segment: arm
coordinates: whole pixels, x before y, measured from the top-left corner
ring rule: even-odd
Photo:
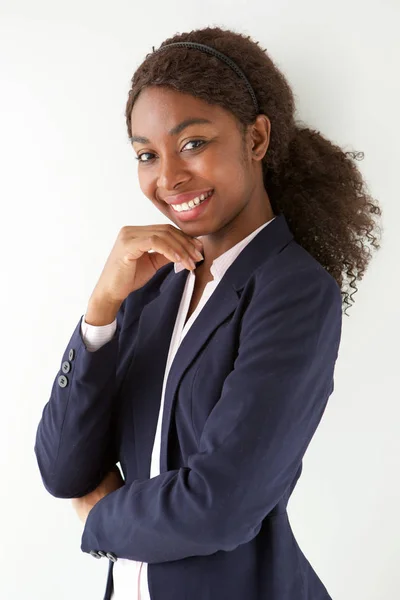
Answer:
[[[225,380],[220,398],[209,416],[200,439],[198,452],[188,457],[187,466],[166,472],[150,479],[136,480],[101,499],[90,511],[83,531],[81,549],[85,552],[95,549],[112,552],[119,557],[151,563],[178,560],[186,557],[212,554],[220,550],[232,550],[256,536],[263,520],[284,495],[301,465],[302,459],[320,421],[333,388],[333,376],[341,335],[341,294],[336,282],[316,269],[309,269],[283,275],[273,281],[265,281],[244,314],[240,336],[239,353],[232,370]]]
[[[92,323],[102,323],[101,319],[96,319],[93,311],[87,313],[78,323],[64,352],[59,371],[54,381],[50,398],[45,406],[38,426],[34,448],[43,482],[47,490],[56,497],[69,498],[82,496],[94,490],[118,460],[111,433],[112,429],[112,412],[116,391],[116,370],[118,355],[118,339],[124,312],[124,304],[122,304],[114,321],[105,326],[97,326],[86,324],[85,317]],[[95,378],[97,385],[92,385]],[[109,314],[106,320],[112,318]]]

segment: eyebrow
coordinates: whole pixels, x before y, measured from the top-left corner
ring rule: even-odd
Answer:
[[[168,133],[170,136],[179,134],[182,131],[187,127],[194,124],[211,124],[213,122],[205,118],[188,118],[183,121],[172,128]],[[134,135],[129,138],[131,143],[137,142],[138,143],[150,143],[149,139],[142,136]]]

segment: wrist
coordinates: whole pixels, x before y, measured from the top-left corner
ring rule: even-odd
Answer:
[[[115,319],[123,302],[110,300],[105,297],[100,297],[92,296],[89,301],[85,315],[85,322],[90,325],[101,326],[111,324]]]

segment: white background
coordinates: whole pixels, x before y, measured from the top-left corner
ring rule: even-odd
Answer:
[[[305,458],[301,478],[289,504],[289,514],[297,541],[335,600],[395,600],[400,587],[399,566],[399,350],[400,328],[399,293],[399,105],[399,3],[395,1],[280,1],[172,2],[96,2],[87,0],[0,2],[0,203],[0,248],[1,382],[0,459],[1,465],[0,546],[1,598],[5,600],[97,600],[103,597],[108,562],[80,552],[82,526],[68,501],[51,497],[42,485],[33,450],[36,427],[58,371],[62,354],[94,287],[121,226],[167,221],[140,191],[133,152],[128,143],[124,113],[130,79],[145,55],[174,33],[216,25],[235,29],[261,42],[288,77],[297,98],[298,116],[347,150],[363,151],[366,159],[357,163],[384,212],[382,248],[375,256],[343,322],[342,339],[335,377],[335,390]]]

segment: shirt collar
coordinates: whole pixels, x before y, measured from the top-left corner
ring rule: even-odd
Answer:
[[[275,219],[275,215],[273,218],[263,224],[231,248],[226,251],[214,260],[210,268],[210,271],[214,279],[218,281],[222,278],[226,271],[234,261],[247,244],[265,227]],[[186,268],[181,262],[176,262],[174,265],[175,274]],[[193,271],[189,274],[194,275]]]

